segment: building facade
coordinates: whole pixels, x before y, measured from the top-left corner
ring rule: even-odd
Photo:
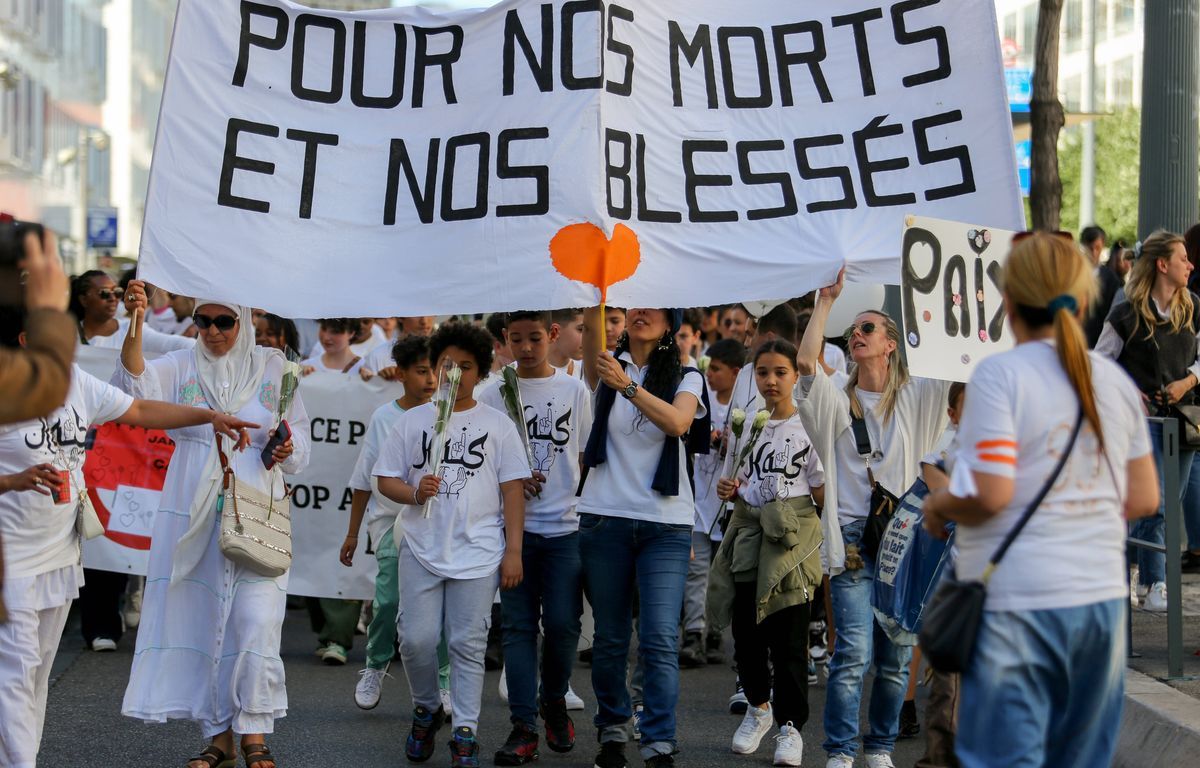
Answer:
[[[1083,96],[1088,58],[1086,43],[1086,12],[1090,4],[1095,10],[1095,73],[1094,112],[1112,112],[1141,104],[1144,5],[1149,0],[1065,0],[1060,36],[1059,88],[1060,98],[1068,112],[1080,112],[1084,104]],[[1038,0],[996,0],[996,9],[1006,68],[1033,68],[1038,12]]]
[[[77,249],[87,227],[81,214],[83,206],[107,206],[111,203],[109,138],[103,129],[102,106],[107,94],[107,58],[109,42],[102,17],[109,0],[0,0],[0,213],[42,222],[61,235],[70,267],[83,263]]]

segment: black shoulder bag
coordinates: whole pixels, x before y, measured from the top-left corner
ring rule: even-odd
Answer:
[[[1069,441],[1057,464],[1039,492],[991,558],[979,581],[965,581],[947,578],[925,610],[924,622],[919,633],[919,642],[923,653],[935,670],[945,673],[961,673],[966,671],[972,656],[983,615],[987,583],[999,562],[1059,478],[1072,451],[1081,428],[1084,416],[1081,409]]]
[[[870,559],[875,560],[884,535],[899,503],[898,498],[876,481],[871,466],[873,451],[865,420],[852,416],[851,427],[855,439],[857,452],[864,458],[869,486],[871,490],[870,503],[859,551]]]

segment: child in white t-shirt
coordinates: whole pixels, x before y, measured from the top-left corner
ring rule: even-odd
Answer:
[[[357,318],[326,318],[319,320],[319,344],[323,351],[302,361],[302,372],[306,375],[316,371],[347,373],[356,373],[362,364],[362,359],[351,347],[351,342],[361,323]]]
[[[771,414],[736,477],[720,479],[717,492],[723,500],[739,499],[713,566],[709,592],[709,616],[718,627],[732,621],[737,668],[750,706],[732,741],[732,752],[751,755],[774,723],[778,725],[774,765],[800,766],[803,745],[799,731],[808,719],[808,606],[821,579],[820,547],[823,539],[817,508],[824,501],[824,472],[814,447],[801,422],[792,395],[797,382],[796,347],[788,341],[775,340],[762,345],[755,353],[754,366],[757,388]]]
[[[402,414],[373,471],[381,494],[404,507],[394,529],[402,532],[399,555],[400,606],[398,628],[402,658],[415,709],[405,752],[409,760],[420,763],[433,755],[435,734],[445,720],[438,689],[436,648],[444,631],[451,659],[451,688],[455,726],[450,748],[454,763],[476,760],[480,748],[476,740],[484,674],[484,657],[491,606],[497,586],[510,590],[521,583],[525,481],[531,473],[520,435],[506,415],[473,399],[477,381],[492,365],[492,343],[485,330],[455,322],[444,325],[430,338],[430,355],[439,370],[454,362],[462,375],[443,437],[434,432],[440,402],[424,404]],[[430,474],[434,450],[441,454],[438,475]]]
[[[431,401],[437,383],[429,357],[428,338],[411,336],[396,343],[392,351],[398,380],[404,385],[403,397],[384,404],[373,414],[364,439],[364,444],[349,484],[353,492],[348,532],[340,552],[342,565],[351,566],[358,546],[361,527],[365,516],[368,532],[368,552],[373,546],[378,565],[372,618],[367,630],[366,664],[355,690],[355,702],[362,709],[373,709],[381,698],[383,679],[392,659],[397,635],[396,622],[399,598],[397,575],[398,551],[392,530],[399,510],[389,501],[373,493],[372,474],[383,444],[389,439],[400,416],[407,411]],[[449,668],[444,642],[439,648],[439,685],[443,706],[449,707]]]
[[[553,311],[552,316],[553,325],[557,330],[557,337],[551,345],[548,357],[550,364],[557,369],[562,370],[569,376],[582,380],[583,376],[582,356],[583,352],[583,335],[585,331],[582,308],[569,308]]]
[[[716,341],[708,350],[709,364],[705,373],[711,395],[710,402],[714,446],[710,453],[697,455],[694,460],[695,496],[695,522],[692,534],[692,553],[685,589],[683,621],[684,643],[680,651],[680,666],[685,667],[698,667],[708,663],[721,663],[721,633],[710,632],[705,638],[705,606],[709,569],[716,550],[715,542],[719,542],[723,536],[718,517],[723,504],[716,493],[716,483],[721,471],[723,454],[721,449],[735,382],[745,362],[745,347],[733,338]]]
[[[579,483],[582,443],[592,426],[591,396],[583,382],[552,366],[547,357],[559,334],[549,312],[509,312],[504,331],[509,350],[514,359],[522,413],[518,415],[520,426],[528,435],[532,477],[527,483],[523,560],[524,582],[501,595],[504,656],[512,732],[495,757],[497,765],[520,765],[538,757],[537,717],[539,710],[545,722],[547,745],[556,752],[566,752],[574,746],[574,729],[565,701],[580,633],[581,599],[581,574],[575,494]],[[506,383],[480,394],[480,402],[512,415]],[[542,663],[538,664],[539,619],[543,630]],[[541,669],[540,701],[537,679]]]

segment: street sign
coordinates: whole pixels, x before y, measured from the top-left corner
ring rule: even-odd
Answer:
[[[105,207],[103,208],[89,208],[87,219],[87,242],[89,248],[117,248],[118,213],[116,208]]]
[[[1018,176],[1022,195],[1026,197],[1030,196],[1031,174],[1031,169],[1032,165],[1031,158],[1031,140],[1016,142],[1015,148],[1017,160]]]
[[[1033,87],[1032,81],[1033,70],[1029,68],[1009,67],[1004,70],[1008,96],[1011,112],[1016,113],[1029,113]]]

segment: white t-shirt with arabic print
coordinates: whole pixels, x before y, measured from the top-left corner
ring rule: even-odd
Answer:
[[[591,398],[584,383],[558,368],[550,377],[533,379],[523,378],[518,379],[526,426],[534,461],[534,469],[547,476],[539,497],[526,501],[525,531],[547,537],[566,535],[578,529],[578,518],[575,508],[580,471],[579,458],[592,425]],[[488,388],[478,400],[506,414],[500,387]]]
[[[20,473],[34,465],[45,463],[70,472],[72,502],[56,505],[52,497],[30,491],[0,493],[0,529],[2,533],[7,576],[14,578],[34,576],[78,563],[79,547],[75,531],[76,507],[75,499],[84,487],[83,469],[86,434],[91,426],[114,420],[125,414],[134,401],[132,397],[88,374],[76,365],[72,368],[72,379],[65,403],[45,418],[0,426],[0,476]]]
[[[797,413],[787,419],[769,420],[747,458],[739,477],[738,495],[751,507],[761,507],[770,502],[810,495],[812,488],[824,486],[824,472],[814,447]]]
[[[475,579],[492,575],[500,564],[505,550],[505,534],[500,483],[530,477],[528,462],[517,430],[506,414],[479,402],[471,409],[453,413],[447,428],[439,474],[443,482],[432,502],[430,517],[425,519],[422,506],[406,505],[397,523],[396,536],[406,540],[414,556],[426,569],[445,579]],[[402,413],[383,447],[373,472],[376,477],[397,477],[414,486],[430,471],[436,404],[432,402]]]

